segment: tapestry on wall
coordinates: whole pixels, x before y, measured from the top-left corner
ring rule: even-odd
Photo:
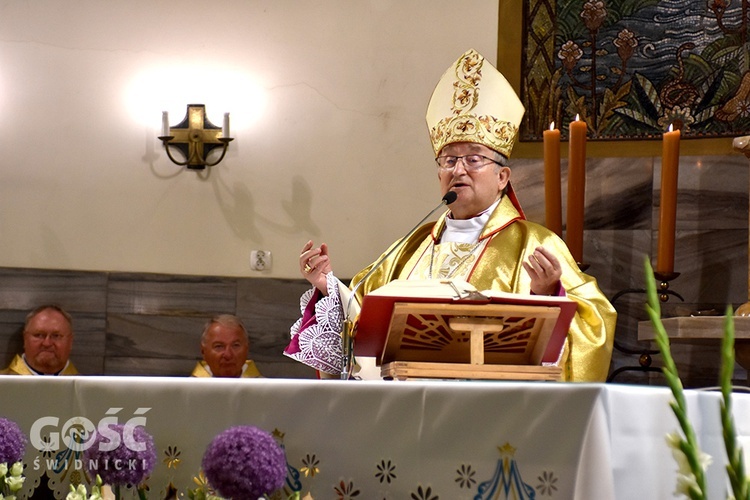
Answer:
[[[750,134],[750,57],[748,53],[748,10],[750,0],[532,0],[523,4],[522,67],[521,96],[527,111],[520,133],[521,142],[541,140],[543,131],[553,122],[567,136],[567,124],[578,116],[588,123],[589,139],[645,139],[659,137],[672,124],[681,130],[683,138],[727,137]]]

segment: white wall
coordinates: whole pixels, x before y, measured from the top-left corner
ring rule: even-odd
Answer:
[[[424,116],[428,99],[439,77],[462,52],[473,47],[495,63],[497,46],[497,0],[451,0],[179,1],[130,0],[126,2],[39,0],[38,2],[0,1],[0,266],[268,277],[298,277],[296,257],[307,239],[329,243],[337,274],[346,278],[377,257],[386,245],[403,234],[440,201]],[[177,168],[167,159],[159,140],[161,110],[168,108],[173,126],[183,118],[187,103],[206,103],[209,119],[220,126],[224,111],[231,111],[233,143],[224,162],[203,175]],[[274,262],[271,272],[250,271],[248,258],[252,249],[272,250]]]

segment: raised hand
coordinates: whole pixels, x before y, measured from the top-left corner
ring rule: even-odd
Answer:
[[[562,272],[560,264],[557,258],[550,251],[539,245],[522,265],[529,275],[531,279],[531,292],[538,295],[551,295],[556,293]]]
[[[324,243],[317,247],[313,247],[313,241],[311,240],[304,245],[299,258],[300,271],[303,277],[325,295],[327,295],[326,275],[332,271],[327,245]]]

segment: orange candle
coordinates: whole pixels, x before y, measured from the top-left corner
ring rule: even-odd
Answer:
[[[554,232],[559,236],[562,236],[561,191],[560,146],[560,130],[554,128],[554,122],[551,123],[550,129],[543,132],[544,150],[545,208],[546,224],[547,228]]]
[[[663,136],[663,144],[661,174],[660,214],[658,240],[658,253],[656,269],[657,273],[667,276],[674,273],[674,254],[676,219],[677,191],[679,160],[680,130],[673,131],[672,124]]]
[[[569,128],[568,196],[567,211],[566,243],[577,263],[583,263],[583,229],[584,217],[585,185],[586,139],[587,126],[585,121],[581,121],[577,115],[576,120],[570,123]]]

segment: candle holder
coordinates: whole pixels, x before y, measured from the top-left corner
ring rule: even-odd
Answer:
[[[735,311],[735,316],[750,316],[750,302],[746,302],[738,307]]]
[[[628,355],[638,355],[638,365],[626,366],[621,367],[611,373],[608,377],[606,381],[611,382],[621,373],[629,371],[650,372],[661,372],[661,368],[651,366],[653,361],[652,356],[661,352],[659,350],[639,349],[641,350],[631,349],[624,346],[615,339],[613,343],[613,348],[622,353]],[[678,277],[680,273],[674,273],[665,274],[654,272],[655,278],[660,281],[659,292],[659,298],[661,302],[666,302],[671,294],[684,302],[684,298],[678,293],[669,289],[669,282]],[[627,294],[636,293],[645,294],[646,290],[642,288],[631,288],[618,291],[609,302],[614,306],[619,298]]]
[[[669,289],[669,282],[677,278],[681,274],[676,272],[666,273],[666,274],[654,271],[655,278],[660,282],[658,289],[659,295],[659,300],[662,302],[667,302],[670,294],[678,297],[684,301],[684,299],[677,293]]]
[[[158,139],[162,141],[170,161],[180,166],[185,166],[189,169],[200,170],[217,165],[224,159],[229,144],[234,138],[224,136],[228,131],[228,115],[226,116],[224,129],[211,123],[206,116],[205,105],[201,104],[188,104],[186,115],[181,123],[174,127],[164,124],[164,129]],[[208,161],[209,152],[217,148],[221,148],[220,156],[214,161]],[[179,149],[185,159],[181,162],[172,155],[171,148]]]

